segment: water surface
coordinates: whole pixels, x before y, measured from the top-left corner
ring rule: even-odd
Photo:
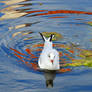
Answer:
[[[1,78],[0,85],[0,90],[3,92],[52,92],[50,91],[57,92],[91,92],[92,90],[91,85],[92,87],[92,77],[91,79],[92,74],[92,70],[91,68],[82,66],[78,67],[73,67],[71,72],[61,73],[62,74],[57,74],[56,78],[54,81],[54,87],[51,89],[47,89],[45,86],[45,80],[43,74],[43,73],[36,71],[35,70],[28,67],[28,62],[32,62],[36,61],[36,63],[43,46],[42,47],[43,42],[41,36],[40,38],[39,32],[55,32],[59,33],[62,37],[54,41],[53,40],[54,44],[63,45],[67,46],[64,48],[61,45],[61,48],[56,46],[55,47],[58,51],[62,51],[62,53],[66,53],[70,55],[71,57],[75,59],[79,59],[79,57],[75,54],[78,54],[75,47],[75,49],[73,49],[75,53],[71,53],[65,49],[68,45],[69,47],[72,43],[76,45],[78,44],[80,49],[92,50],[92,26],[91,26],[87,23],[90,22],[92,18],[92,1],[90,0],[68,0],[70,1],[64,0],[4,0],[0,0],[0,80]],[[66,61],[71,60],[69,57],[68,59],[66,55],[62,58],[66,59]],[[30,55],[31,52],[27,51],[32,48],[32,54]],[[38,58],[29,57],[33,54],[33,55]],[[22,62],[27,61],[24,63]]]

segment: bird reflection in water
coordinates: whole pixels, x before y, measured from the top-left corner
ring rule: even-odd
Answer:
[[[62,68],[58,70],[54,70],[40,69],[38,66],[37,71],[42,72],[43,72],[44,77],[46,81],[45,84],[46,82],[46,87],[49,88],[53,88],[54,84],[53,82],[56,76],[56,74],[66,73],[67,72],[71,72],[71,69],[69,68]]]
[[[56,71],[54,70],[47,70],[45,71],[44,72],[44,76],[46,80],[46,87],[48,88],[52,88],[53,86],[53,80],[55,79],[56,75]]]
[[[53,88],[54,84],[53,86],[53,82],[56,76],[56,73],[59,73],[58,70],[52,70],[42,69],[38,68],[38,71],[43,72],[43,74],[45,78],[46,82],[44,83],[46,83],[46,87],[49,88]]]

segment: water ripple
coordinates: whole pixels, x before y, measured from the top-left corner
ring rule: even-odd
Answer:
[[[13,62],[14,61],[17,68],[20,69],[21,64],[25,72],[26,73],[28,69],[37,79],[38,74],[39,74],[36,70],[38,59],[41,52],[43,48],[43,42],[38,32],[42,32],[47,38],[53,31],[56,37],[53,41],[54,45],[53,46],[59,51],[60,59],[60,63],[61,67],[63,67],[67,70],[65,70],[61,68],[61,72],[65,72],[69,71],[74,65],[77,66],[80,64],[80,66],[84,65],[86,66],[90,66],[92,65],[90,62],[91,62],[92,50],[92,28],[91,24],[87,23],[91,23],[92,15],[92,6],[91,8],[92,1],[88,0],[87,1],[81,0],[82,1],[76,0],[78,1],[69,0],[71,1],[63,0],[64,1],[56,0],[45,0],[47,1],[41,0],[7,0],[5,1],[1,0],[0,3],[1,8],[0,11],[0,44],[1,58],[2,58],[2,54],[7,59],[3,62],[2,62],[0,74],[4,74],[6,77],[8,72],[11,76],[11,73],[3,66],[11,65],[12,68],[15,64],[11,63],[12,60],[9,58],[13,58]],[[30,84],[32,80],[29,81],[21,78],[14,80],[12,76],[12,80],[9,79],[11,85],[13,81],[20,84],[13,85],[11,88],[15,88],[19,86],[24,88],[18,88],[18,89],[26,92],[26,90],[31,88],[28,85],[29,84]],[[5,87],[8,83],[8,81],[5,82],[1,82],[0,85],[5,85]],[[16,72],[17,71],[12,71],[13,75],[14,76]],[[38,86],[36,87],[33,86],[37,83],[33,82],[36,83],[31,86],[38,89]],[[23,84],[23,85],[19,83],[27,83],[27,84]],[[25,85],[28,86],[29,88],[24,87]],[[71,64],[68,67],[67,64]],[[75,89],[81,89],[79,87]],[[90,61],[88,64],[88,60],[90,60]],[[5,61],[8,60],[8,63]],[[76,61],[78,62],[76,64],[75,60]],[[72,68],[73,69],[77,70],[75,69],[77,68]],[[39,79],[42,75],[38,75],[40,76]],[[80,75],[84,76],[81,74],[80,74]],[[83,62],[85,61],[86,63]],[[4,80],[5,76],[3,79]],[[72,89],[73,91],[73,86]]]

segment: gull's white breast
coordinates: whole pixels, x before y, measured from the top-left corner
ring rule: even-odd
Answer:
[[[59,64],[59,56],[58,52],[54,49],[49,49],[51,50],[45,49],[47,50],[43,50],[40,56],[38,63],[39,67],[42,69],[55,70],[56,70],[60,69]],[[53,65],[49,59],[48,54],[49,53],[50,53],[51,52],[55,53],[55,57],[53,63]]]

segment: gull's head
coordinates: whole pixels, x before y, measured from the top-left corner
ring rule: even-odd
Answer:
[[[53,64],[55,56],[56,55],[52,52],[51,51],[48,55],[50,62]]]

